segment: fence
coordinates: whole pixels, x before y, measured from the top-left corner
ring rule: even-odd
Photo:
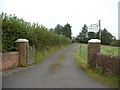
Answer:
[[[35,57],[34,59],[35,55],[35,46],[30,46],[30,45],[26,48],[28,48],[27,51],[28,49],[27,53],[28,51],[27,56],[27,64],[29,65],[33,63],[34,63]]]

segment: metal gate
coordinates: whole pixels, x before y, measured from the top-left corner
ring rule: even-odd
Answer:
[[[27,56],[27,65],[33,64],[35,59],[35,46],[32,46],[28,45],[27,50],[28,51]]]

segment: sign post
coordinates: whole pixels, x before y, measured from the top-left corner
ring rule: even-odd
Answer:
[[[101,20],[99,20],[99,40],[101,40]]]
[[[90,24],[92,25],[88,27],[88,32],[93,32],[97,33],[99,30],[99,40],[101,40],[101,19],[100,21],[99,19],[98,24]]]
[[[88,32],[98,32],[99,30],[99,28],[97,24],[90,24],[92,25],[88,27]]]

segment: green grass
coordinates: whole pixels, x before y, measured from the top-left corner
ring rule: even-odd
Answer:
[[[77,52],[81,52],[79,53],[83,62],[86,62],[87,60],[88,51],[87,44],[80,44],[77,48]],[[106,54],[118,55],[118,47],[114,47],[110,46],[101,45],[101,53]]]
[[[56,46],[47,48],[47,51],[46,49],[42,50],[36,50],[35,57],[35,63],[34,61],[35,64],[40,63],[44,60],[48,58],[49,56],[58,51],[69,46],[70,45],[66,45],[62,46]]]
[[[78,44],[77,44],[76,48],[73,54],[74,54],[76,62],[76,64],[82,68],[84,70],[85,70],[87,74],[91,76],[93,79],[98,80],[112,87],[118,87],[118,77],[110,75],[108,75],[104,73],[103,73],[101,69],[93,69],[89,67],[88,68],[87,61],[87,53],[88,55],[87,48],[87,44],[80,44],[82,45]],[[101,49],[102,53],[108,54],[112,54],[116,55],[117,54],[115,50],[114,49],[118,50],[117,49],[117,47],[105,46],[101,46]]]
[[[82,45],[78,45],[77,49],[78,47],[77,51],[78,50],[77,52],[79,53],[80,51],[80,57],[81,55],[82,62],[87,63],[87,57],[88,53],[87,55],[88,49],[87,48],[87,44],[80,44]]]
[[[107,54],[118,55],[118,47],[109,46],[101,45],[101,53]]]

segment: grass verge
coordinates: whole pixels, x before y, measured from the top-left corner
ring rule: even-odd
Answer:
[[[75,60],[76,60],[76,64],[84,70],[85,70],[86,73],[94,79],[102,82],[106,84],[107,85],[111,86],[112,87],[118,88],[118,77],[112,75],[108,75],[102,72],[102,70],[98,69],[100,70],[96,69],[93,69],[88,67],[87,64],[87,46],[84,44],[81,46],[77,44],[76,48],[73,54],[74,54]]]
[[[47,49],[41,50],[36,50],[35,57],[35,63],[34,61],[35,64],[40,63],[47,58],[56,52],[64,48],[66,48],[71,45],[65,45],[63,46],[57,46],[51,47]],[[60,58],[62,58],[61,56]]]

